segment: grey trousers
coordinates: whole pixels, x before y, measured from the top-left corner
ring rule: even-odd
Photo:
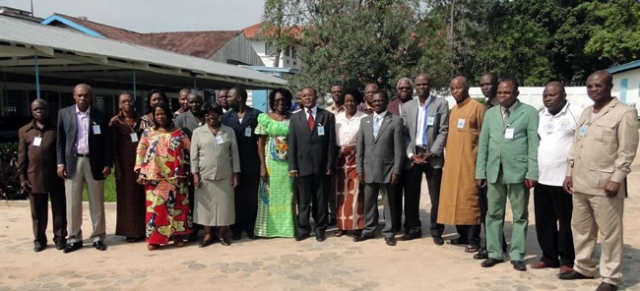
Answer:
[[[395,187],[388,183],[367,183],[364,190],[365,194],[364,201],[364,229],[362,233],[363,235],[374,234],[377,227],[379,219],[378,208],[378,198],[379,192],[382,196],[384,209],[384,215],[385,225],[381,232],[384,237],[393,237],[395,234],[393,227],[393,225],[390,205],[389,202],[389,196],[390,192],[394,191]]]
[[[92,175],[89,157],[77,157],[77,162],[75,176],[71,179],[65,179],[65,188],[67,211],[67,215],[68,243],[73,243],[82,242],[82,232],[81,228],[83,219],[82,212],[83,207],[82,202],[83,187],[86,183],[89,201],[89,205],[90,213],[93,229],[91,236],[92,241],[104,241],[106,235],[105,224],[104,197],[104,180],[95,180]]]

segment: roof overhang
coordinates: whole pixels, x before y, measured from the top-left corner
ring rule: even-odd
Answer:
[[[640,68],[640,60],[639,60],[616,66],[607,69],[608,72],[612,74],[620,73],[626,71],[635,69]]]
[[[204,87],[210,84],[215,87],[237,85],[249,88],[277,88],[286,84],[286,80],[246,68],[180,54],[130,43],[90,36],[70,30],[33,23],[26,21],[0,16],[0,53],[0,67],[3,71],[12,73],[33,72],[36,62],[41,73],[67,77],[81,76],[85,79],[93,74],[107,79],[110,74],[130,74],[133,70],[138,77],[150,76],[160,76],[170,82],[173,77],[183,84],[185,79],[197,81],[199,87]]]

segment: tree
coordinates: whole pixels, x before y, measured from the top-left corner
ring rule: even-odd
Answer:
[[[274,61],[274,67],[279,67],[280,57],[282,51],[296,44],[296,33],[297,27],[292,27],[291,25],[295,20],[297,16],[296,11],[292,9],[298,1],[294,0],[266,0],[264,6],[263,22],[260,28],[260,33],[262,37],[267,39],[267,44],[274,49],[273,53]]]

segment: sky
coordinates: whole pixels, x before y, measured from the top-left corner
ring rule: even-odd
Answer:
[[[35,17],[47,18],[54,13],[60,13],[75,17],[82,16],[88,17],[89,20],[138,32],[189,31],[200,30],[238,30],[260,22],[263,10],[264,0],[110,0],[33,0]],[[0,6],[5,6],[30,11],[30,0],[0,0]]]

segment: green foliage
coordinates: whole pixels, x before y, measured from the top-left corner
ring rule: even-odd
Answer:
[[[108,176],[104,183],[104,202],[115,202],[117,201],[116,197],[118,196],[116,195],[115,178],[113,172],[110,176]],[[88,194],[86,188],[87,187],[84,187],[83,192],[83,201],[88,201]],[[139,193],[139,195],[143,195],[143,193]]]
[[[0,198],[5,199],[24,199],[26,198],[23,194],[22,196],[17,168],[18,167],[17,158],[18,143],[14,142],[10,143],[4,143],[0,144],[0,182]]]

